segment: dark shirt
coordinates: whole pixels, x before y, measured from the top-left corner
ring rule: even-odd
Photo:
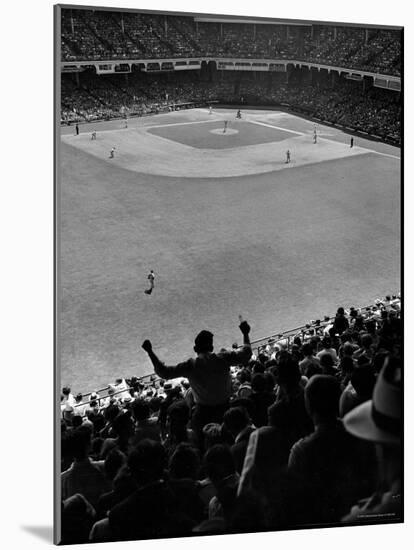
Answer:
[[[232,386],[230,372],[230,367],[247,363],[252,354],[251,347],[246,345],[240,351],[227,351],[216,354],[214,353],[199,353],[196,358],[191,358],[186,361],[175,366],[167,366],[163,365],[155,367],[155,371],[161,378],[170,379],[180,377],[184,377],[188,379],[193,393],[195,403],[207,406],[212,406],[221,405],[225,403],[229,400],[232,393]]]
[[[201,487],[199,482],[189,479],[183,478],[185,479],[169,479],[169,486],[177,502],[177,508],[182,513],[192,519],[196,524],[203,520],[206,514],[204,513],[205,507],[200,495],[200,491]]]
[[[346,432],[341,421],[337,421],[330,425],[317,427],[313,433],[297,442],[292,448],[290,454],[288,468],[293,480],[292,490],[296,491],[297,519],[300,523],[321,523],[338,522],[345,514],[353,503],[364,494],[362,487],[370,477],[368,470],[373,468],[371,461],[373,454],[367,452],[368,447]],[[369,446],[369,451],[374,451],[373,446]]]
[[[274,403],[275,399],[275,395],[269,392],[255,393],[254,391],[249,398],[252,403],[252,414],[251,414],[253,423],[256,427],[256,428],[267,425],[268,419],[268,408]]]
[[[170,536],[183,536],[191,533],[193,522],[177,509],[177,502],[172,491],[164,481],[160,480],[139,489],[126,499],[111,510],[108,517],[112,540],[133,540],[159,538]]]
[[[236,438],[236,442],[232,445],[231,450],[234,459],[236,470],[239,474],[243,471],[242,470],[247,449],[249,441],[250,436],[254,429],[252,426],[247,426]]]
[[[320,365],[320,361],[314,356],[305,357],[301,362],[299,362],[300,373],[310,379],[313,375],[322,373],[322,369]]]
[[[161,428],[157,418],[150,418],[141,420],[136,424],[135,432],[130,441],[131,446],[134,447],[141,441],[144,439],[150,439],[159,442],[161,441]]]
[[[349,323],[347,318],[343,315],[337,314],[334,320],[333,326],[333,330],[334,334],[341,334],[346,331],[349,327]]]
[[[280,415],[280,421],[284,425],[279,427],[283,430],[287,443],[290,447],[301,438],[312,432],[313,428],[313,423],[306,410],[305,404],[303,387],[297,386],[299,387],[289,394],[281,394],[277,397],[276,404],[283,409]]]

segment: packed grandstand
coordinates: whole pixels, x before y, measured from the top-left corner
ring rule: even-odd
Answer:
[[[84,393],[63,387],[61,397],[62,543],[79,543],[283,529],[313,524],[375,523],[381,513],[386,520],[402,520],[400,451],[401,409],[402,332],[401,301],[399,295],[392,295],[364,308],[338,308],[335,316],[311,321],[302,327],[256,342],[249,341],[250,326],[244,320],[240,325],[245,345],[213,353],[211,334],[204,330],[194,339],[197,355],[222,365],[230,383],[225,404],[204,405],[199,402],[201,393],[213,403],[222,390],[217,372],[201,389],[191,373],[186,379],[183,364],[167,368],[152,358],[156,372],[165,375],[167,380],[154,374],[143,377],[118,378],[105,388]],[[352,424],[361,407],[378,407],[379,427],[360,434]],[[384,372],[390,372],[391,389],[382,387]],[[147,340],[142,346],[151,358],[151,345]],[[380,463],[384,457],[389,470],[386,476]],[[384,448],[376,457],[373,443]],[[384,406],[379,397],[383,393],[387,401]],[[372,493],[372,498],[358,502]]]
[[[212,103],[274,106],[284,108],[397,143],[401,141],[401,93],[402,31],[398,29],[324,24],[286,23],[217,21],[189,16],[73,9],[62,9],[61,36],[62,79],[61,84],[61,123],[68,123],[115,118],[122,116],[139,116],[195,105]]]

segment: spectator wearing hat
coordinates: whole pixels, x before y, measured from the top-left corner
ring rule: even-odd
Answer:
[[[353,506],[351,510],[342,520],[343,522],[376,523],[382,518],[397,521],[402,521],[402,446],[401,442],[403,426],[402,421],[402,405],[401,386],[402,364],[400,359],[391,355],[386,358],[384,366],[379,375],[374,388],[372,399],[361,404],[348,413],[344,418],[345,429],[354,436],[363,440],[375,444],[378,461],[377,491],[373,493],[371,497],[362,500]]]
[[[230,369],[231,365],[247,364],[252,354],[249,337],[250,327],[246,321],[242,321],[239,327],[244,337],[244,347],[239,351],[225,351],[217,354],[213,353],[213,334],[205,329],[196,336],[194,350],[197,356],[175,366],[165,366],[159,359],[152,348],[151,342],[147,340],[142,344],[143,349],[147,352],[157,374],[162,378],[169,379],[184,377],[188,379],[191,387],[195,403],[195,407],[192,419],[193,426],[201,443],[202,440],[202,429],[208,422],[221,422],[232,392]]]

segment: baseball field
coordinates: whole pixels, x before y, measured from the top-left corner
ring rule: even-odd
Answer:
[[[70,385],[75,392],[97,389],[119,377],[139,376],[151,372],[151,365],[139,344],[148,337],[164,362],[172,364],[191,356],[194,337],[202,328],[214,332],[216,349],[242,341],[237,325],[240,313],[252,324],[252,339],[299,326],[309,320],[335,313],[337,306],[360,306],[400,289],[400,149],[357,137],[350,148],[350,135],[335,127],[322,125],[284,112],[242,109],[242,119],[236,119],[236,109],[195,109],[129,120],[94,123],[82,125],[78,136],[72,127],[61,128],[60,171],[58,186],[58,337],[61,383]],[[145,294],[150,269],[156,274],[153,294]],[[288,149],[291,161],[285,163]]]

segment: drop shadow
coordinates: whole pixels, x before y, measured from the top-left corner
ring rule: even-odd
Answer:
[[[40,539],[49,543],[53,543],[53,526],[34,526],[24,525],[20,528]]]

